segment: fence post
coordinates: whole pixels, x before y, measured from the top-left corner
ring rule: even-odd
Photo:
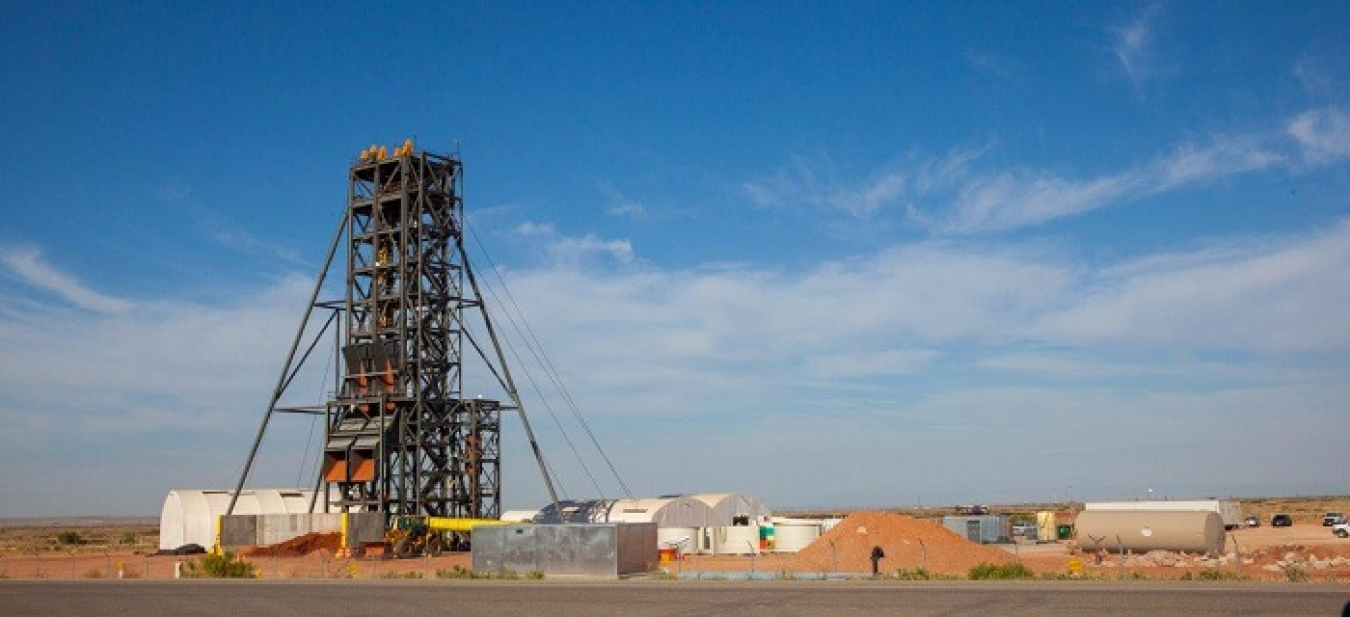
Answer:
[[[1122,581],[1125,577],[1125,555],[1123,547],[1123,542],[1118,534],[1116,538],[1118,542],[1118,551],[1119,577]]]

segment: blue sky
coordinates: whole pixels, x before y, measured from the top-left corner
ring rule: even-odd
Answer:
[[[157,513],[167,490],[233,485],[345,200],[345,169],[364,147],[414,138],[422,150],[462,153],[470,224],[624,480],[637,493],[752,491],[778,507],[943,504],[1075,498],[1346,493],[1344,425],[1350,391],[1350,59],[1350,7],[1342,3],[584,3],[396,3],[42,3],[0,1],[1,94],[0,350],[0,516]],[[559,433],[560,423],[580,448],[586,441],[554,394],[525,387],[526,403],[568,497],[618,496],[593,451],[581,451],[600,486],[594,488]],[[288,416],[272,426],[253,486],[295,486],[313,478],[313,424]],[[538,507],[546,496],[514,421],[508,419],[505,507]],[[325,386],[305,381],[294,402],[321,401]]]

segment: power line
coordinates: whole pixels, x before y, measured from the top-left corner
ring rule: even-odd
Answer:
[[[512,311],[520,316],[520,320],[524,325],[524,332],[512,316],[511,312],[507,311],[507,319],[535,358],[536,363],[542,368],[581,427],[625,494],[630,499],[635,499],[631,490],[596,437],[567,388],[563,383],[559,374],[519,306],[511,293],[494,261],[490,257],[476,232],[466,221],[465,226],[499,283]],[[495,291],[490,286],[488,290],[494,297],[500,306],[507,307],[496,295]]]

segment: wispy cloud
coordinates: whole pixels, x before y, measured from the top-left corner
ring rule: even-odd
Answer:
[[[828,155],[794,156],[791,165],[770,175],[742,183],[745,194],[757,206],[783,208],[802,205],[860,220],[872,220],[887,212],[902,213],[919,226],[939,235],[966,235],[1002,232],[1035,226],[1232,177],[1274,170],[1297,172],[1350,160],[1350,116],[1334,106],[1306,111],[1286,120],[1280,132],[1222,135],[1186,140],[1140,165],[1096,175],[1076,176],[1055,168],[1019,167],[987,170],[981,163],[997,145],[955,149],[941,157],[918,158],[912,155],[900,163],[884,163],[868,176],[852,180],[840,177]]]
[[[1108,345],[1123,348],[1239,350],[1267,353],[1320,351],[1339,352],[1350,350],[1350,319],[1341,308],[1350,302],[1350,221],[1345,221],[1313,238],[1209,247],[1195,252],[1156,255],[1101,270],[1080,292],[1082,297],[1061,311],[1041,316],[1040,333],[1082,346]]]
[[[968,49],[964,55],[965,60],[973,67],[985,75],[1001,80],[1007,80],[1012,78],[1014,72],[1006,59],[975,49]]]
[[[305,267],[312,265],[299,255],[295,247],[261,238],[243,228],[218,223],[209,229],[212,238],[223,247],[247,255],[272,259],[293,265]]]
[[[632,217],[639,217],[646,213],[645,205],[640,201],[631,197],[622,191],[610,185],[601,185],[599,189],[609,201],[606,211],[609,215]]]
[[[1350,229],[1349,220],[1324,233],[1306,238],[1243,239],[1174,254],[1161,254],[1099,268],[1085,268],[1072,257],[1054,249],[969,242],[926,242],[889,249],[861,259],[829,263],[799,275],[748,267],[714,271],[604,273],[553,268],[521,273],[511,283],[523,306],[552,306],[536,325],[541,330],[577,338],[557,341],[565,351],[560,365],[592,367],[584,374],[589,387],[642,391],[642,399],[682,400],[679,390],[717,391],[738,381],[756,393],[736,392],[751,397],[810,378],[853,379],[941,373],[970,353],[977,368],[1034,370],[1059,379],[1134,377],[1173,378],[1195,372],[1195,358],[1276,356],[1280,367],[1289,366],[1289,354],[1350,354],[1350,320],[1339,308],[1350,304]],[[1181,365],[1163,369],[1159,360],[1180,353]],[[1205,378],[1224,378],[1222,372],[1206,367]],[[549,299],[571,297],[564,307]]]
[[[1155,22],[1161,6],[1155,3],[1146,6],[1128,23],[1111,29],[1113,34],[1112,51],[1137,94],[1141,95],[1148,82],[1158,75],[1154,48],[1155,30]]]
[[[598,255],[607,256],[622,265],[634,261],[634,252],[631,242],[627,240],[604,240],[593,234],[576,237],[561,235],[552,223],[526,222],[516,226],[513,231],[520,236],[541,239],[544,243],[544,250],[549,256],[552,263],[565,265],[571,267],[584,263],[594,256]]]
[[[563,238],[551,245],[550,250],[560,262],[573,263],[580,261],[587,255],[600,254],[606,254],[620,263],[627,263],[632,261],[634,256],[632,245],[628,240],[603,240],[592,234],[588,234],[580,238]]]
[[[1324,109],[1311,110],[1301,114],[1289,121],[1287,131],[1300,147],[1304,160],[1311,164],[1317,165],[1333,163],[1350,157],[1350,116],[1335,107],[1329,107]]]
[[[300,256],[295,247],[261,237],[236,220],[220,216],[216,211],[204,206],[196,196],[192,186],[178,179],[167,179],[151,187],[151,194],[161,202],[175,209],[183,211],[191,218],[194,225],[201,233],[221,247],[243,255],[263,258],[306,268],[313,265]]]
[[[13,275],[28,284],[51,293],[82,309],[105,313],[118,313],[130,310],[134,305],[131,301],[104,294],[89,287],[77,278],[58,269],[45,261],[40,250],[30,246],[0,246],[0,259]]]
[[[872,217],[888,205],[895,203],[905,193],[908,182],[905,172],[897,167],[885,168],[860,179],[846,178],[836,170],[832,159],[822,152],[812,156],[796,155],[787,167],[767,176],[743,182],[740,187],[756,206],[778,208],[805,205],[841,213],[853,218],[864,219]]]
[[[1190,184],[1201,183],[1229,176],[1266,169],[1283,163],[1287,158],[1275,149],[1278,145],[1254,136],[1217,137],[1206,145],[1198,146],[1189,142],[1179,145],[1169,154],[1162,157],[1150,165],[1133,173],[1139,177],[1142,190],[1147,193],[1159,193]]]

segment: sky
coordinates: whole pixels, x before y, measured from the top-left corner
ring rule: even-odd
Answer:
[[[0,213],[0,517],[158,513],[169,490],[230,488],[236,482],[346,202],[346,170],[365,147],[414,139],[417,149],[461,156],[473,264],[497,290],[489,303],[508,337],[529,328],[617,473],[612,474],[521,341],[512,369],[564,498],[622,497],[617,474],[635,495],[747,491],[782,509],[1110,499],[1345,494],[1350,378],[1350,29],[1350,4],[1333,2],[703,2],[97,3],[0,0]],[[272,420],[250,488],[310,486],[322,424],[294,415]],[[503,507],[536,508],[548,499],[515,417],[504,418]],[[287,400],[320,404],[332,386],[301,378]],[[332,352],[318,351],[311,365],[331,374]]]

